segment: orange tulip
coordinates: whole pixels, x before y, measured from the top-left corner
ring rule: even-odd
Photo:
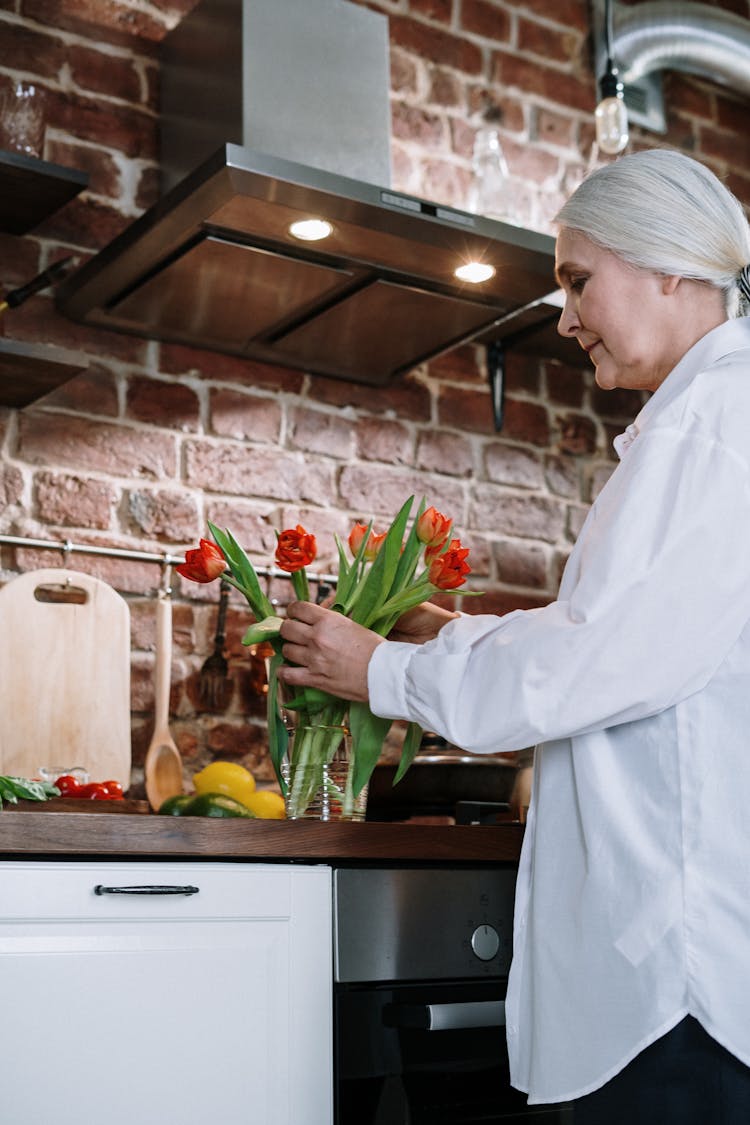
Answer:
[[[301,525],[297,525],[295,529],[288,529],[281,532],[278,537],[275,560],[279,568],[289,573],[295,573],[308,565],[316,558],[317,546],[315,537],[304,529]]]
[[[371,562],[376,558],[388,532],[377,534],[371,531],[368,538],[363,557],[365,561]],[[362,541],[367,531],[367,525],[356,523],[348,538],[349,548],[355,558],[360,549]]]
[[[452,521],[431,506],[418,519],[416,528],[417,538],[428,548],[442,547],[450,535]]]
[[[199,548],[186,551],[185,562],[175,567],[177,573],[186,578],[201,583],[208,583],[213,581],[225,571],[227,563],[224,556],[219,547],[209,540],[201,538]]]
[[[429,580],[433,585],[442,590],[453,590],[465,583],[465,576],[472,570],[466,561],[469,552],[469,548],[462,548],[459,539],[453,539],[448,548],[443,554],[436,557],[431,563],[428,574]]]

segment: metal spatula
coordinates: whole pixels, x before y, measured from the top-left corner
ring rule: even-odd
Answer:
[[[199,672],[198,691],[202,705],[215,711],[225,707],[228,682],[228,662],[224,655],[225,625],[229,592],[229,584],[222,580],[221,584],[217,622],[214,643],[214,650],[204,662]]]

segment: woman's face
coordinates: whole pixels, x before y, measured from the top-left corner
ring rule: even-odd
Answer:
[[[614,254],[599,247],[580,232],[563,227],[556,241],[556,275],[565,295],[565,304],[558,325],[560,335],[576,338],[595,366],[596,381],[603,389],[622,388],[656,390],[680,357],[676,356],[664,276],[630,266]]]

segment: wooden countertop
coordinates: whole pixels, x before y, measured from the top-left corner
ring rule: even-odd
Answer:
[[[323,823],[311,820],[287,821],[259,821],[89,812],[40,812],[5,808],[0,814],[0,857],[62,857],[236,859],[309,862],[332,861],[365,861],[467,863],[517,862],[524,828],[516,823],[485,826],[430,825],[370,822],[360,823]]]

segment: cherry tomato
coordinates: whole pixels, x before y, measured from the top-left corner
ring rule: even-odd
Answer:
[[[121,784],[116,780],[107,780],[101,783],[107,791],[109,799],[123,799],[123,789]]]
[[[80,787],[77,794],[80,798],[87,799],[109,799],[109,795],[105,786],[100,783],[90,783]]]
[[[77,779],[72,775],[62,775],[53,783],[60,791],[61,796],[79,796],[81,787]]]

